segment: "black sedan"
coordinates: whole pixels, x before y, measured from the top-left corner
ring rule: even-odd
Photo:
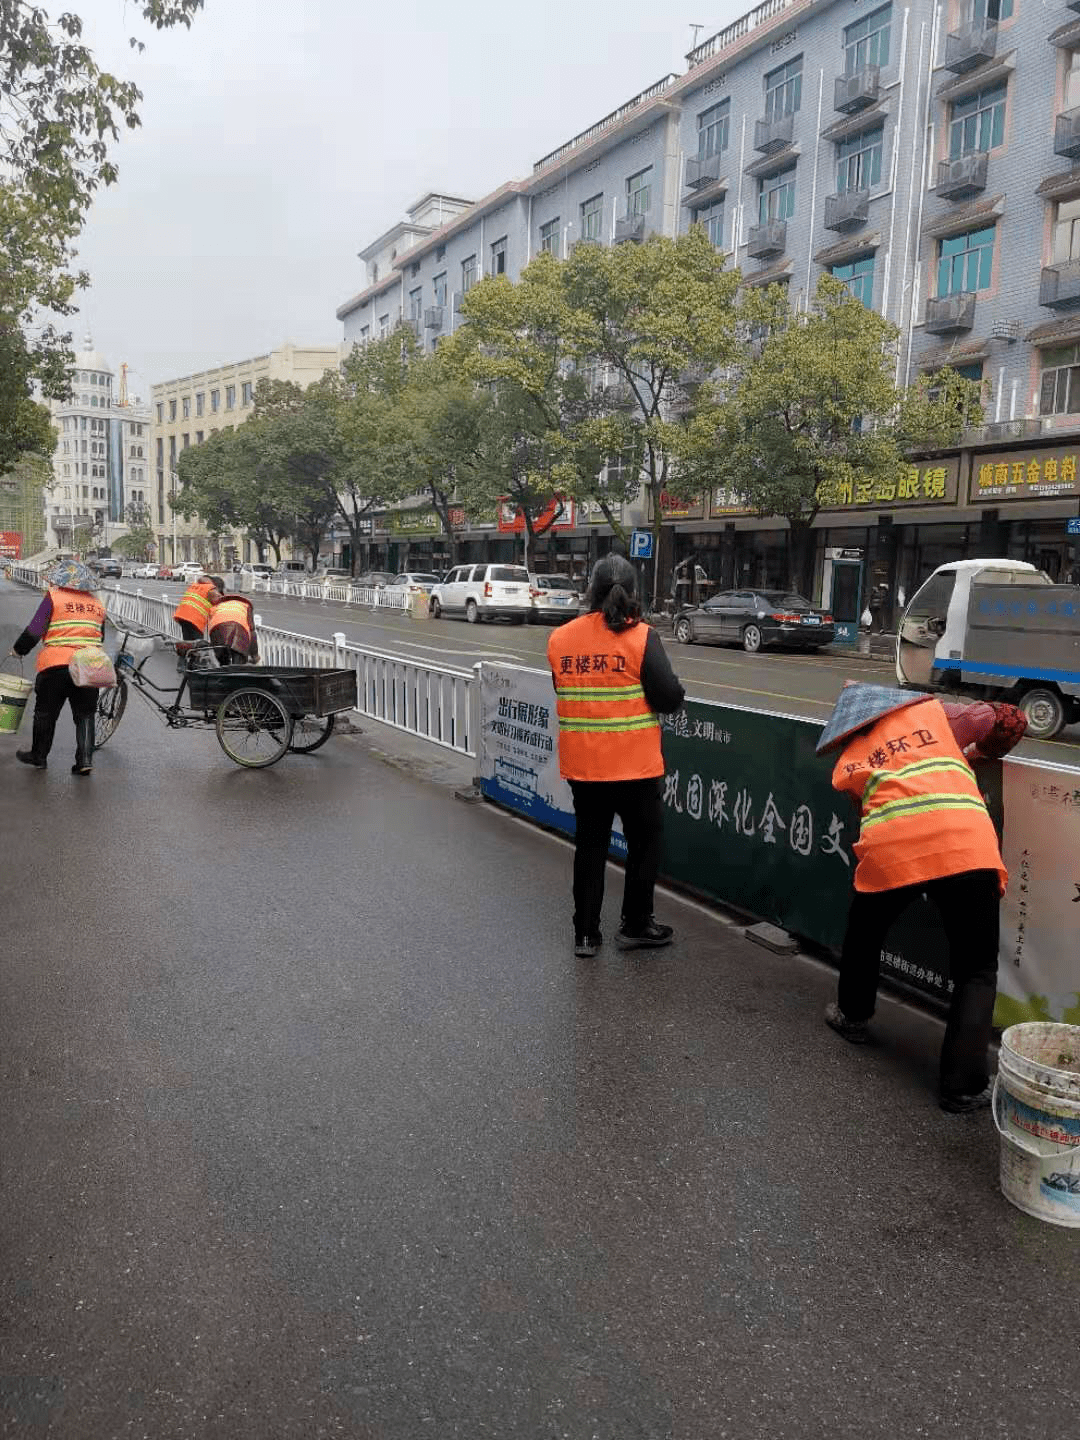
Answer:
[[[800,595],[780,590],[758,591],[741,590],[716,594],[698,607],[681,609],[675,616],[673,627],[675,639],[681,643],[740,644],[747,653],[755,653],[769,645],[784,645],[805,649],[818,649],[832,642],[835,634],[833,617],[812,606]]]

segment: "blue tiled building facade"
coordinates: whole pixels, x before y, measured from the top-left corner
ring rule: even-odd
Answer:
[[[784,283],[794,306],[805,306],[824,270],[898,327],[897,374],[902,382],[948,363],[986,384],[986,423],[956,454],[910,468],[892,485],[837,494],[819,517],[817,589],[828,582],[828,559],[839,550],[862,552],[868,595],[876,589],[886,619],[936,565],[965,555],[1010,555],[1040,564],[1058,579],[1077,572],[1080,555],[1065,526],[1080,500],[1080,0],[915,0],[907,5],[860,0],[767,0],[690,52],[686,73],[668,75],[477,203],[459,202],[451,219],[420,234],[338,312],[346,341],[364,340],[406,317],[428,346],[455,327],[460,296],[482,275],[519,272],[541,248],[563,257],[578,240],[624,244],[702,224],[749,284]],[[707,497],[670,512],[675,560],[695,557],[714,587],[779,585],[788,578],[784,524],[733,512],[728,496]],[[550,541],[549,567],[584,569],[612,540],[586,513]],[[512,540],[468,530],[463,558],[510,555]],[[414,549],[438,563],[439,541],[415,538]]]

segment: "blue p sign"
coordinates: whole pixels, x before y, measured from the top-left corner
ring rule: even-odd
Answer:
[[[631,558],[647,560],[652,558],[653,550],[653,535],[651,531],[635,529],[631,536],[630,552]]]

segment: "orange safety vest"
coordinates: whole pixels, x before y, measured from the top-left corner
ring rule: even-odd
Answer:
[[[594,612],[569,622],[553,632],[547,650],[557,696],[560,772],[568,780],[603,782],[634,780],[661,776],[664,772],[659,720],[646,701],[641,682],[641,671],[649,630],[642,621],[621,632],[612,632],[600,614]]]
[[[92,595],[86,592],[51,587],[47,593],[52,603],[52,615],[43,639],[36,666],[38,672],[61,665],[67,665],[77,651],[92,646],[101,646],[103,639],[103,627],[106,617],[104,606]]]
[[[890,890],[972,870],[997,870],[1003,895],[1008,877],[995,830],[973,772],[953,736],[943,706],[933,698],[883,716],[870,730],[851,739],[833,771],[832,786],[857,796],[861,803],[861,833],[853,848],[858,859],[854,883],[857,891],[874,892]]]
[[[201,635],[205,632],[212,608],[208,597],[215,587],[210,581],[200,580],[193,583],[185,592],[174,614],[174,620],[179,621],[183,620],[197,626]]]
[[[213,607],[210,613],[209,628],[211,632],[220,625],[230,623],[238,625],[244,630],[250,641],[251,631],[250,604],[242,599],[225,598]]]

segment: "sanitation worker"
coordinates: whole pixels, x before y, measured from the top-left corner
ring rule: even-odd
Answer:
[[[222,597],[224,582],[220,577],[203,575],[189,585],[173,615],[185,642],[196,642],[205,635],[212,608]]]
[[[642,621],[634,567],[624,558],[614,554],[599,561],[593,569],[587,599],[588,613],[554,630],[547,648],[557,699],[560,771],[573,793],[576,827],[573,885],[575,956],[594,957],[602,944],[601,917],[609,845],[615,814],[621,818],[627,851],[621,922],[614,941],[620,949],[663,946],[672,942],[672,926],[657,923],[653,915],[654,889],[659,866],[662,829],[662,780],[664,771],[658,715],[679,709],[685,692],[672,670],[658,634]]]
[[[840,696],[818,744],[818,754],[841,750],[831,778],[834,788],[857,799],[861,812],[854,890],[842,952],[837,1001],[826,1008],[825,1022],[851,1043],[865,1043],[875,1007],[881,950],[888,930],[910,903],[925,893],[938,907],[948,943],[953,991],[940,1060],[940,1106],[948,1112],[965,1114],[990,1104],[988,1054],[997,984],[1000,900],[1008,881],[996,832],[969,760],[1001,757],[1023,736],[1027,721],[1012,705],[945,704],[922,695],[875,685],[848,684]]]
[[[207,632],[221,666],[258,663],[258,647],[253,608],[250,600],[243,595],[224,593],[212,607],[209,618]]]
[[[17,760],[34,768],[45,769],[54,738],[56,722],[66,702],[70,706],[75,725],[76,753],[72,773],[85,777],[91,773],[94,742],[94,721],[99,691],[95,688],[76,685],[69,671],[69,662],[80,649],[102,646],[106,611],[94,592],[99,580],[83,563],[72,560],[57,565],[48,576],[48,590],[26,628],[16,640],[10,653],[23,656],[41,641],[37,664],[31,748],[16,751]]]

